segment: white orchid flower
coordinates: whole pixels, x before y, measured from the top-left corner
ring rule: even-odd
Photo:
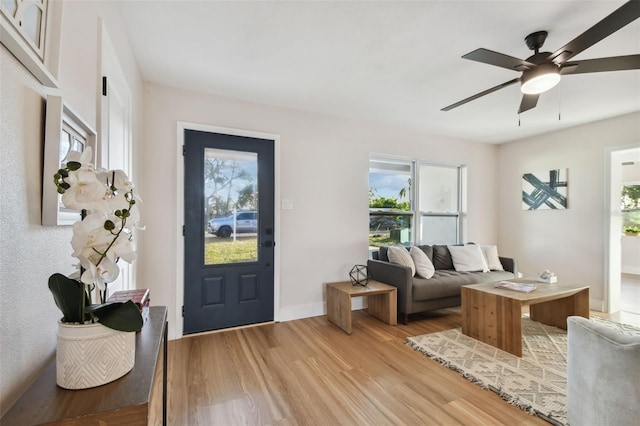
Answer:
[[[81,278],[81,281],[86,284],[95,284],[100,291],[106,290],[106,284],[115,281],[118,277],[121,269],[113,262],[106,258],[97,266],[91,262],[87,262],[87,266]]]
[[[108,201],[108,208],[109,212],[113,212],[117,210],[129,209],[129,202],[125,194],[126,193],[119,193],[111,197]]]
[[[130,239],[128,238],[129,234],[123,231],[123,234],[116,240],[111,249],[107,255],[114,262],[121,259],[131,264],[136,258],[136,254],[132,246]]]
[[[89,254],[102,246],[106,249],[113,239],[113,235],[108,231],[104,229],[104,224],[107,217],[103,214],[98,212],[87,215],[84,220],[76,222],[73,226],[73,236],[71,242],[72,247],[74,250],[73,256],[76,257],[84,254],[88,258]]]
[[[62,196],[62,202],[67,207],[76,210],[98,210],[103,211],[108,208],[108,193],[104,184],[97,179],[95,173],[81,168],[78,170],[70,173],[66,181],[70,186]]]
[[[141,201],[139,196],[134,190],[134,185],[123,170],[108,171],[104,169],[96,169],[93,164],[93,152],[89,146],[83,152],[71,151],[66,158],[67,163],[62,165],[60,170],[54,177],[58,190],[62,195],[62,202],[66,207],[85,212],[83,219],[73,225],[73,236],[71,242],[74,257],[78,258],[81,268],[81,273],[78,277],[84,284],[97,286],[101,293],[101,298],[106,298],[106,285],[119,277],[120,269],[117,263],[120,259],[130,263],[137,259],[132,241],[133,229],[137,227],[140,217],[136,202]]]
[[[92,164],[93,156],[93,152],[92,147],[88,146],[81,152],[73,150],[69,151],[65,159],[66,162],[76,162],[93,167],[93,162]]]
[[[134,186],[127,175],[123,170],[114,170],[111,172],[112,176],[112,184],[118,191],[123,192],[128,192],[133,190]]]

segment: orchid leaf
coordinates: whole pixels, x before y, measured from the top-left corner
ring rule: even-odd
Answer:
[[[107,327],[117,330],[127,332],[138,331],[142,328],[143,322],[140,310],[136,304],[131,301],[125,302],[110,302],[99,305],[92,305],[85,308],[85,312],[92,313],[98,317],[98,322]]]
[[[63,314],[63,321],[70,323],[84,323],[84,316],[82,312],[82,297],[85,297],[85,301],[87,300],[83,285],[77,281],[55,272],[49,279],[49,288],[53,295],[54,301]]]

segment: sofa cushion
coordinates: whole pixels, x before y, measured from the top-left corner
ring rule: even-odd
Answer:
[[[379,248],[378,255],[378,260],[389,262],[388,251],[388,247],[384,246],[383,246]]]
[[[389,247],[388,252],[389,262],[394,263],[409,267],[411,268],[411,275],[415,277],[416,270],[413,259],[405,247],[400,244],[396,244]]]
[[[481,248],[477,245],[468,245],[464,246],[448,246],[455,270],[459,272],[489,272],[489,269]]]
[[[460,287],[464,285],[476,284],[488,282],[495,282],[507,279],[513,279],[514,275],[510,272],[504,271],[493,271],[485,273],[473,272],[458,272],[454,270],[436,270],[433,277],[427,280],[420,277],[414,277],[413,282],[412,297],[414,301],[419,301],[437,299],[447,297],[459,297],[461,292]]]
[[[433,250],[432,246],[428,245],[418,245],[417,247],[421,249],[427,256],[432,263],[433,263]]]
[[[412,246],[410,250],[410,254],[414,262],[417,275],[424,278],[429,279],[434,275],[435,269],[432,262],[422,248],[416,246]]]
[[[482,251],[486,261],[487,265],[490,270],[499,271],[503,271],[504,268],[499,258],[497,246],[493,245],[489,245],[485,246],[481,246]]]
[[[452,261],[450,251],[446,245],[432,245],[433,252],[433,256],[432,260],[436,270],[454,270],[453,262]]]

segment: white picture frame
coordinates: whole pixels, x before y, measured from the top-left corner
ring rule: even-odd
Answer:
[[[89,147],[93,148],[94,157],[93,161],[95,165],[95,157],[97,150],[97,133],[91,126],[71,109],[65,105],[61,96],[49,95],[46,102],[46,112],[44,142],[42,202],[42,226],[71,225],[80,219],[80,212],[66,208],[61,202],[61,196],[57,191],[53,176],[60,168],[66,154],[71,149],[79,149],[77,145],[82,142],[82,149]]]
[[[0,4],[0,41],[23,66],[45,87],[58,88],[57,76],[58,76],[63,5],[63,1],[39,0],[17,0],[15,3],[6,3],[13,6],[15,10],[8,10],[6,4]],[[39,35],[37,47],[28,36],[21,24],[22,20],[20,14],[28,7],[39,7],[43,16],[36,30]]]

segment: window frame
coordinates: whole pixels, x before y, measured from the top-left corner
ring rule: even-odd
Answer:
[[[463,213],[464,165],[445,164],[414,159],[402,158],[390,156],[371,154],[369,157],[369,165],[368,172],[370,177],[372,168],[370,163],[374,162],[402,164],[410,165],[411,170],[410,174],[410,178],[412,182],[410,190],[410,210],[387,209],[383,210],[378,208],[375,209],[369,208],[369,220],[371,224],[371,216],[403,216],[407,217],[410,224],[409,232],[410,236],[408,243],[410,245],[422,244],[421,240],[422,230],[422,217],[440,217],[447,218],[454,217],[456,221],[455,244],[459,244],[462,239],[463,231],[462,218],[463,220]],[[456,211],[450,212],[428,212],[420,210],[420,170],[422,166],[447,168],[456,170]],[[369,245],[371,251],[373,246]],[[368,190],[371,191],[371,185]]]
[[[422,233],[422,217],[456,217],[456,223],[455,244],[460,244],[462,236],[462,225],[461,221],[462,217],[462,174],[463,165],[454,165],[423,161],[419,161],[416,168],[416,183],[414,186],[415,193],[414,198],[416,201],[415,229],[419,232],[416,232],[415,237],[412,242],[414,244],[424,244],[419,240]],[[419,196],[420,192],[420,171],[422,166],[436,167],[454,169],[456,170],[456,212],[428,212],[420,210]]]
[[[409,228],[410,238],[408,243],[412,244],[415,238],[415,194],[414,189],[415,185],[412,184],[410,189],[409,200],[409,210],[376,208],[376,210],[369,209],[369,219],[370,221],[372,216],[388,216],[395,217],[402,216],[407,218],[407,223],[409,223]],[[371,163],[375,162],[407,166],[410,168],[409,177],[414,183],[416,174],[415,175],[416,162],[415,160],[397,157],[374,155],[369,155],[369,163],[368,174],[370,177],[371,171]],[[369,185],[369,191],[371,188]]]
[[[621,208],[620,213],[621,211],[622,225],[622,230],[624,233],[624,228],[628,226],[636,226],[632,218],[635,212],[640,212],[640,207],[636,208],[625,208],[622,204],[622,192],[626,186],[640,186],[640,181],[631,181],[622,183],[621,188],[621,196],[620,194],[621,202]]]

